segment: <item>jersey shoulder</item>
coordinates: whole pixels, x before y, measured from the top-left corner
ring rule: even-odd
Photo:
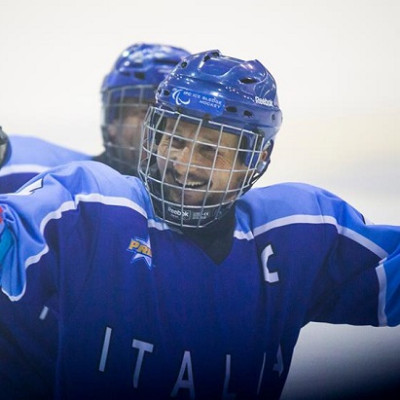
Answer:
[[[129,206],[135,204],[139,208],[148,209],[147,205],[148,201],[146,191],[138,178],[123,175],[106,165],[95,161],[88,160],[84,161],[76,161],[56,167],[39,174],[19,189],[16,193],[0,196],[0,202],[4,201],[12,207],[19,207],[19,203],[24,205],[23,209],[25,213],[34,212],[44,215],[70,202],[77,204],[81,202],[97,202],[112,205],[124,205]]]
[[[49,222],[57,221],[57,235],[62,235],[66,232],[82,231],[90,235],[105,229],[104,220],[114,220],[116,226],[120,217],[128,215],[143,226],[147,225],[146,220],[151,209],[148,204],[145,189],[137,178],[123,175],[104,164],[93,161],[76,161],[49,170],[36,176],[15,193],[0,195],[0,206],[3,232],[11,232],[11,245],[0,246],[0,256],[3,248],[5,256],[3,268],[0,272],[0,284],[4,292],[16,299],[24,294],[26,280],[25,267],[39,261],[43,255],[49,251],[49,246],[44,233]]]
[[[303,183],[289,182],[263,187],[253,188],[237,201],[237,212],[241,220],[248,220],[247,224],[256,227],[275,220],[283,218],[292,218],[296,216],[313,216],[315,217],[340,219],[345,218],[345,214],[352,214],[353,217],[363,219],[362,215],[338,196],[324,189],[308,184]]]

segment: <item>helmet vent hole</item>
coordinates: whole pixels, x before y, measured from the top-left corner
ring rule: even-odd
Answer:
[[[170,91],[168,90],[163,90],[163,94],[166,96],[168,96],[170,93]]]
[[[141,72],[135,72],[134,75],[136,78],[143,80],[145,79],[145,73]]]
[[[164,58],[162,59],[158,59],[154,60],[154,64],[163,65],[168,65],[175,66],[177,63],[177,61],[173,59],[168,59]]]
[[[187,61],[186,63],[185,61],[181,63],[181,67],[184,68],[188,67],[187,66]]]
[[[226,106],[226,111],[229,112],[235,113],[237,112],[237,108],[233,106],[228,106],[227,108]]]
[[[252,117],[253,115],[253,113],[251,111],[247,110],[246,109],[243,113],[244,116],[247,117]]]
[[[253,78],[245,77],[247,78],[240,79],[240,82],[244,84],[252,84],[257,82],[257,79]]]
[[[275,114],[274,113],[273,115],[272,113],[271,118],[274,122],[276,118]]]
[[[205,55],[203,59],[203,62],[206,62],[212,58],[215,58],[220,57],[220,56],[219,52],[212,52],[212,53]]]

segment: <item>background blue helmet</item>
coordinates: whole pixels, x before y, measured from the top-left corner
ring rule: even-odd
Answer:
[[[264,137],[265,144],[276,136],[282,122],[282,115],[278,101],[276,83],[273,77],[269,72],[258,60],[246,61],[231,57],[222,55],[219,50],[212,50],[187,57],[176,66],[171,73],[162,83],[157,90],[156,97],[157,104],[163,108],[233,126],[239,128],[261,133]]]
[[[104,78],[101,88],[103,115],[102,127],[103,141],[105,152],[100,159],[124,174],[136,175],[137,167],[137,155],[140,142],[140,126],[148,106],[155,100],[155,91],[159,84],[183,57],[189,55],[188,51],[177,47],[159,44],[138,43],[130,46],[123,51],[113,65],[111,70]],[[134,122],[126,116],[138,115]]]
[[[102,102],[108,104],[122,101],[121,98],[131,97],[137,99],[138,102],[153,102],[155,97],[155,90],[159,84],[179,61],[190,53],[183,49],[172,46],[157,44],[138,43],[130,46],[123,51],[114,64],[110,72],[105,76],[101,86]],[[105,120],[115,117],[112,112]]]
[[[141,85],[151,85],[155,89],[158,85],[178,62],[184,57],[190,54],[187,51],[181,48],[166,45],[139,43],[130,46],[123,51],[114,64],[111,71],[105,77],[102,84],[101,91],[103,93],[111,89],[136,86]],[[146,99],[154,100],[154,92],[150,91],[146,93]]]

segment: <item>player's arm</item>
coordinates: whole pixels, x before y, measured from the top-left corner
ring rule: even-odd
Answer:
[[[29,248],[36,249],[31,243],[38,240],[40,228],[36,226],[38,222],[33,216],[29,219],[28,213],[23,212],[24,208],[38,214],[39,202],[35,207],[35,199],[31,197],[32,191],[28,188],[24,195],[2,196],[3,203],[0,207],[0,322],[0,384],[5,390],[1,392],[5,398],[51,398],[52,394],[53,377],[56,360],[56,346],[58,334],[57,322],[53,315],[46,318],[40,313],[53,290],[48,291],[47,279],[42,281],[39,276],[29,282],[29,289],[26,288],[26,260],[23,255],[30,254]],[[42,186],[42,180],[34,182],[32,189]],[[29,197],[31,208],[25,205]],[[45,264],[39,269],[44,272]]]
[[[58,310],[58,272],[63,268],[61,258],[68,249],[67,238],[71,236],[71,225],[64,224],[63,213],[70,209],[77,209],[79,196],[85,195],[98,188],[90,168],[72,165],[67,167],[61,167],[38,176],[27,184],[17,193],[0,196],[0,381],[4,398],[51,398],[53,378],[55,369],[58,323],[53,313]],[[50,233],[45,230],[49,221],[57,221]],[[80,214],[77,210],[74,215]],[[49,239],[56,245],[50,243]]]
[[[318,200],[324,215],[328,215],[329,223],[335,227],[336,233],[327,240],[327,256],[322,270],[314,286],[314,298],[310,313],[310,320],[338,323],[346,323],[360,325],[392,326],[400,324],[400,298],[398,294],[400,290],[400,227],[385,225],[375,225],[365,221],[360,213],[345,202],[331,195],[322,194]]]
[[[0,284],[2,291],[12,298],[18,299],[23,292],[26,284],[26,271],[31,265],[41,262],[42,258],[48,254],[51,249],[46,233],[50,225],[57,221],[57,239],[52,238],[51,242],[55,244],[55,251],[63,253],[56,259],[60,262],[65,261],[72,256],[68,251],[65,238],[73,232],[71,226],[74,222],[68,223],[68,218],[63,217],[73,214],[77,218],[76,223],[80,224],[82,230],[86,229],[82,220],[86,218],[97,225],[101,218],[96,213],[96,207],[92,207],[90,212],[82,204],[112,204],[137,208],[140,213],[146,213],[138,204],[143,204],[143,195],[144,189],[135,178],[129,179],[104,164],[92,161],[82,161],[67,164],[47,171],[38,175],[19,189],[16,193],[0,195],[1,218],[0,233],[0,257],[1,262],[0,277]]]

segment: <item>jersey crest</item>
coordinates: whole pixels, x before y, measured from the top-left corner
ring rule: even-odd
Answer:
[[[135,263],[140,260],[143,259],[147,265],[150,270],[153,268],[152,261],[152,254],[149,237],[146,238],[148,239],[144,239],[137,237],[131,239],[127,249],[127,251],[134,253],[131,260],[131,263]]]

